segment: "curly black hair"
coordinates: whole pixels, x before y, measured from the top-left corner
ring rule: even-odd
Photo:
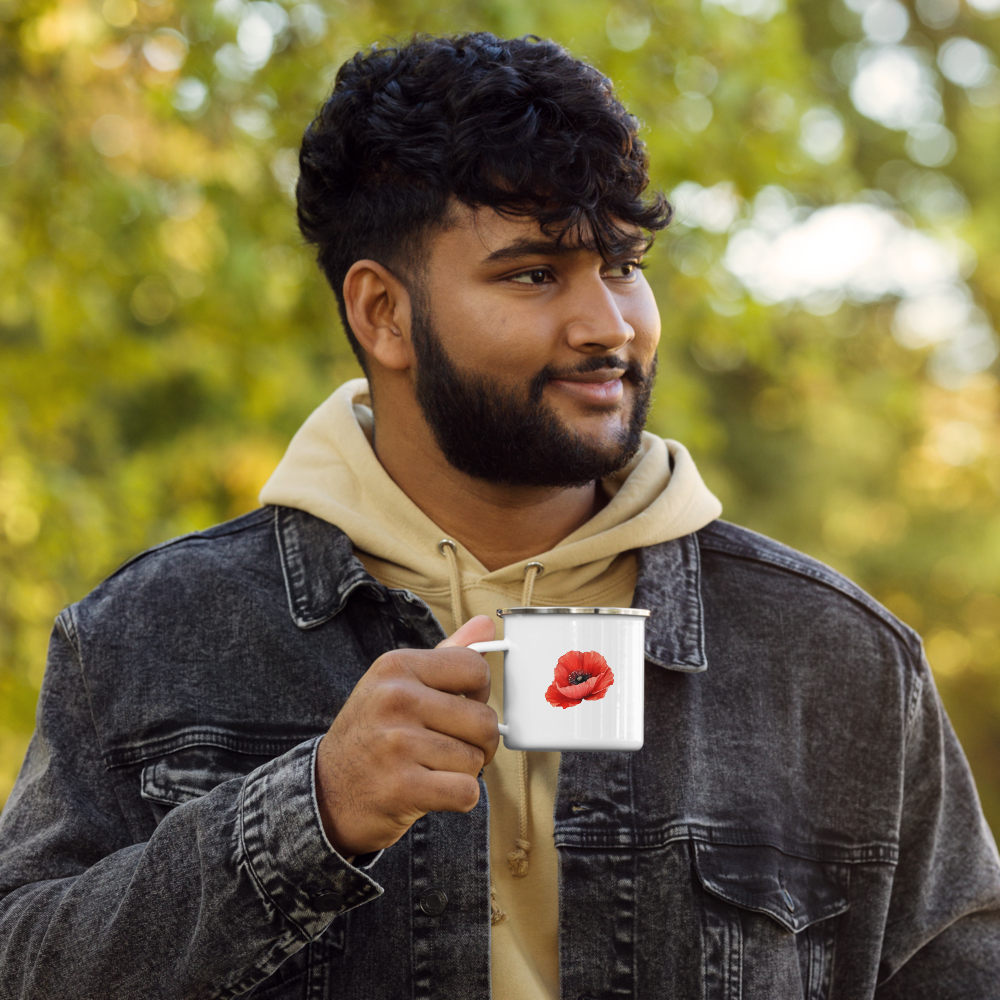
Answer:
[[[645,200],[649,160],[638,134],[639,123],[619,102],[608,79],[557,44],[534,36],[505,40],[485,32],[446,37],[417,36],[404,45],[360,51],[340,68],[331,94],[304,134],[297,191],[298,221],[305,240],[318,246],[318,261],[335,293],[348,339],[366,369],[365,357],[347,322],[342,289],[347,270],[359,259],[376,259],[404,281],[419,279],[426,236],[448,224],[452,197],[472,207],[486,206],[506,215],[535,217],[544,233],[558,239],[574,231],[607,259],[636,246],[636,227],[651,236],[668,225],[673,211],[661,192]]]

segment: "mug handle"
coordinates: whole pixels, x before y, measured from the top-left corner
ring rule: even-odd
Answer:
[[[511,648],[509,642],[505,639],[497,640],[487,641],[470,644],[467,648],[482,653],[499,651],[506,652]],[[508,727],[506,724],[498,723],[498,729],[501,735],[506,737],[508,734]]]

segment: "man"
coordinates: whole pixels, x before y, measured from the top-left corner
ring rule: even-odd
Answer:
[[[655,371],[659,316],[640,264],[652,235],[670,221],[663,197],[644,198],[647,164],[636,126],[601,76],[551,43],[478,34],[369,51],[348,62],[302,145],[298,217],[337,296],[345,328],[369,378],[344,385],[306,421],[262,495],[262,510],[142,554],[57,619],[34,740],[0,826],[0,996],[15,997],[489,998],[846,998],[997,997],[1000,962],[1000,861],[914,633],[838,574],[769,540],[716,520],[720,510],[682,446],[641,433]],[[466,645],[493,637],[496,607],[529,604],[648,607],[645,746],[637,753],[516,753],[497,746],[502,672]]]

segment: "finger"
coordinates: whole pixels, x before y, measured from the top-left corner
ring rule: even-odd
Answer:
[[[463,694],[474,700],[482,702],[488,700],[490,688],[490,668],[484,657],[474,651],[457,646],[449,648],[437,648],[433,650],[407,650],[406,662],[409,673],[429,688],[452,694]]]
[[[441,642],[436,648],[443,648],[453,646],[466,646],[475,642],[490,641],[495,638],[495,626],[491,618],[485,615],[479,615],[470,619],[451,635]]]
[[[442,693],[427,688],[416,709],[417,719],[425,729],[479,748],[485,757],[485,762],[489,762],[495,754],[499,739],[499,732],[496,712],[488,705]]]
[[[412,802],[423,812],[442,811],[463,813],[471,811],[479,801],[480,791],[478,779],[468,774],[416,768],[412,776]]]
[[[413,762],[431,770],[464,773],[476,777],[486,763],[486,755],[480,747],[445,734],[429,730],[425,730],[413,738],[409,751]]]

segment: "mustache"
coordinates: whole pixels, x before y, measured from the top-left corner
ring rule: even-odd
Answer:
[[[645,369],[635,361],[627,360],[615,355],[589,357],[572,368],[559,369],[547,364],[532,380],[530,397],[535,401],[540,401],[545,384],[552,379],[557,379],[579,374],[586,374],[604,369],[622,370],[621,379],[637,387],[644,387],[652,381],[656,374],[657,360],[655,356],[649,368]]]

